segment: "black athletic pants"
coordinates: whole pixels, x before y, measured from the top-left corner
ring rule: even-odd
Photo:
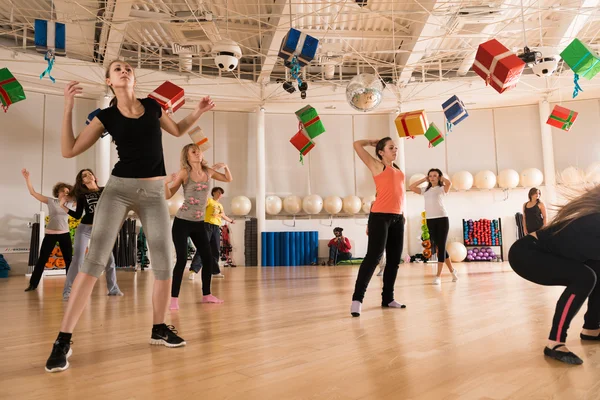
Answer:
[[[35,265],[30,281],[30,286],[37,288],[41,279],[46,264],[57,242],[60,248],[65,264],[66,273],[68,271],[72,258],[72,244],[69,232],[61,234],[45,234],[40,250],[39,257]]]
[[[446,250],[446,245],[448,236],[449,228],[449,221],[448,217],[441,217],[437,218],[427,219],[427,225],[430,235],[431,240],[435,245],[437,249],[437,258],[438,262],[444,262],[446,258],[449,258],[448,254]]]

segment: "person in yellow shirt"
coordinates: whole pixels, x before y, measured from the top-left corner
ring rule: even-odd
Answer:
[[[234,220],[225,215],[223,207],[219,200],[223,196],[224,192],[223,188],[219,187],[214,187],[211,192],[212,198],[207,200],[207,203],[205,215],[205,224],[210,244],[213,261],[212,269],[213,277],[218,278],[224,278],[224,276],[221,272],[219,266],[220,243],[221,237],[221,230],[220,230],[222,219],[234,225]]]

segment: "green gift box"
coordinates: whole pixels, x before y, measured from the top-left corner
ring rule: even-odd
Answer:
[[[2,102],[2,107],[4,110],[6,112],[10,105],[19,101],[27,99],[26,98],[24,91],[21,85],[7,68],[2,68],[0,71],[0,98]]]
[[[311,140],[315,138],[326,131],[315,109],[309,105],[307,105],[295,113],[299,121],[299,126],[302,130]]]
[[[591,79],[600,72],[600,56],[599,56],[585,44],[578,39],[574,39],[561,53],[560,55],[573,71],[576,74],[589,80]]]
[[[441,132],[437,126],[433,123],[431,123],[428,128],[424,135],[429,141],[429,147],[434,147],[443,142],[444,140],[443,136]]]

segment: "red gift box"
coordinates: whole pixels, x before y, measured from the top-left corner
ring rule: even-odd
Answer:
[[[173,113],[183,106],[185,102],[184,93],[184,89],[168,81],[166,81],[151,93],[147,96],[157,101],[165,111]]]
[[[302,155],[306,155],[315,145],[301,130],[292,137],[290,141],[298,150]]]
[[[516,86],[526,64],[513,53],[495,39],[493,39],[480,45],[476,54],[476,58],[472,68],[474,72],[480,76],[497,91],[501,93]]]
[[[555,105],[547,121],[547,124],[563,130],[568,132],[577,118],[578,112],[562,107],[558,105]]]

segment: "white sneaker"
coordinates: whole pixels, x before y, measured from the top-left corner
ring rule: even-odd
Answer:
[[[194,271],[190,271],[189,274],[189,275],[188,279],[190,280],[194,280],[195,278],[196,273]]]
[[[458,278],[456,270],[455,269],[452,273],[452,278],[453,276],[452,282],[457,282],[459,278]]]
[[[437,275],[434,279],[432,284],[435,285],[441,285],[441,277],[437,277]]]
[[[223,279],[226,277],[221,273],[217,274],[213,274],[212,277],[215,278],[219,278]]]
[[[360,301],[352,301],[351,310],[351,314],[353,317],[357,317],[360,316],[362,304]]]

